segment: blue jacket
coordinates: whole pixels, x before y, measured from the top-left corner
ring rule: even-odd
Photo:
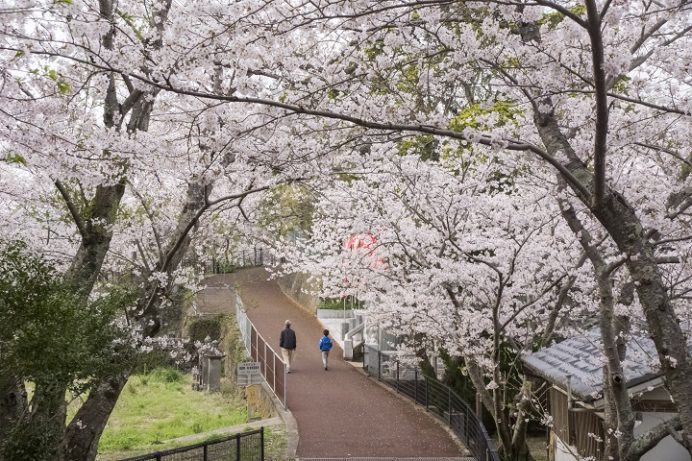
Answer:
[[[333,345],[331,340],[327,336],[323,336],[319,342],[319,347],[321,351],[329,351],[332,347]]]

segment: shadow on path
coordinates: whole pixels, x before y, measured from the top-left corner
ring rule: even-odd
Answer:
[[[292,373],[288,375],[288,406],[297,421],[299,437],[297,456],[301,458],[355,457],[463,457],[463,450],[441,424],[421,408],[389,391],[342,360],[342,352],[336,344],[330,355],[329,371],[323,370],[318,344],[322,329],[317,319],[295,304],[281,292],[276,282],[267,280],[267,274],[261,267],[226,275],[211,277],[205,281],[209,287],[229,285],[239,288],[249,317],[265,340],[278,352],[278,339],[285,319],[290,319],[296,332],[298,345]]]

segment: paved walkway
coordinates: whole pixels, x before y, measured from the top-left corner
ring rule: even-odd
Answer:
[[[229,285],[238,287],[251,320],[264,338],[278,350],[279,335],[285,319],[290,319],[296,332],[298,346],[292,371],[288,378],[288,406],[297,422],[299,437],[297,456],[301,458],[376,457],[460,457],[464,451],[438,421],[419,407],[388,390],[342,360],[342,351],[337,346],[331,351],[329,371],[323,370],[318,344],[322,328],[317,319],[295,304],[284,295],[275,282],[268,280],[264,269],[248,269],[238,273],[208,278],[206,284],[211,287]]]

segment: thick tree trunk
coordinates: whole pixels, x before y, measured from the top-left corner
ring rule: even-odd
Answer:
[[[601,308],[599,323],[606,361],[604,377],[604,386],[608,393],[607,397],[611,397],[615,410],[615,425],[610,427],[619,431],[619,437],[612,440],[617,447],[619,459],[625,458],[634,439],[634,416],[626,383],[626,379],[619,352],[614,328],[613,303],[613,297],[610,276],[604,272],[605,267],[596,270],[598,282]]]
[[[130,369],[121,374],[102,380],[89,395],[86,401],[68,426],[62,446],[61,461],[93,461],[97,453],[98,443],[112,411],[126,382]],[[178,218],[176,228],[163,253],[155,270],[170,274],[178,268],[188,248],[191,239],[190,232],[201,216],[207,205],[207,195],[210,191],[210,187],[192,181],[188,186],[185,203]],[[143,337],[151,337],[157,334],[161,326],[160,307],[165,293],[171,289],[171,285],[161,286],[158,279],[152,279],[143,288],[139,298],[137,309],[139,320],[143,326]]]
[[[613,193],[606,195],[603,206],[592,211],[607,230],[621,251],[629,256],[626,265],[635,284],[638,296],[643,309],[651,335],[657,349],[661,365],[670,393],[676,404],[684,432],[683,439],[687,449],[692,453],[692,363],[687,346],[687,339],[682,330],[670,299],[654,256],[653,248],[646,237],[646,233],[634,211],[620,195]]]
[[[2,459],[2,446],[7,439],[13,428],[17,426],[22,418],[26,417],[28,413],[28,405],[26,389],[23,384],[23,380],[9,373],[4,367],[0,367],[0,459]]]
[[[115,222],[118,208],[125,191],[125,180],[120,180],[117,184],[109,186],[98,186],[91,204],[88,216],[84,216],[84,227],[87,234],[82,236],[82,240],[67,275],[76,291],[83,293],[85,299],[90,294],[99,274],[109,248],[112,237],[112,227]]]
[[[99,274],[112,240],[112,226],[115,222],[117,210],[125,190],[125,184],[123,180],[112,186],[98,186],[91,204],[88,216],[82,217],[82,241],[66,277],[73,286],[75,291],[81,294],[82,302],[87,302],[88,297],[91,292]],[[57,453],[66,427],[65,396],[67,388],[67,383],[52,383],[36,383],[36,390],[31,402],[32,409],[30,426],[46,434],[60,434],[54,441],[54,447],[50,450]]]
[[[683,431],[683,442],[687,450],[692,454],[692,363],[687,346],[687,339],[683,333],[654,256],[653,247],[647,238],[647,234],[633,208],[622,195],[606,186],[603,199],[597,207],[593,204],[590,197],[583,196],[580,191],[575,190],[576,194],[591,211],[608,233],[623,254],[627,256],[626,266],[636,287],[637,293],[645,315],[650,333],[656,347],[664,376],[670,393],[677,407]],[[535,125],[550,155],[565,154],[568,160],[566,167],[588,190],[593,190],[594,179],[593,175],[578,157],[559,128],[553,113],[535,113]]]
[[[113,410],[122,390],[127,382],[128,376],[123,373],[103,381],[91,391],[86,401],[80,408],[66,431],[60,459],[64,461],[82,461],[95,458],[97,454],[98,443],[109,417]]]
[[[637,438],[634,435],[635,420],[622,364],[625,357],[627,344],[623,337],[629,332],[630,323],[629,318],[624,316],[615,316],[614,308],[615,302],[612,287],[612,270],[616,268],[607,264],[573,209],[564,199],[560,203],[563,216],[583,247],[594,268],[598,289],[600,307],[599,324],[606,362],[603,368],[603,383],[605,403],[605,412],[604,425],[606,429],[605,447],[602,460],[636,461],[659,441],[673,431],[671,424],[663,423]],[[619,302],[625,305],[631,305],[633,301],[633,283],[627,283],[623,288]],[[679,425],[679,418],[672,423]]]
[[[531,400],[533,396],[534,380],[530,376],[525,376],[522,385],[521,389],[517,397],[518,401],[515,403],[516,413],[516,418],[513,429],[511,452],[513,454],[512,461],[529,461],[533,460],[526,441],[528,422],[528,410],[531,406]]]

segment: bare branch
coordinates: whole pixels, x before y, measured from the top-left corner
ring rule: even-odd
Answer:
[[[668,148],[661,146],[656,146],[651,144],[639,142],[635,142],[634,144],[643,147],[665,153],[673,157],[691,167],[692,167],[692,161],[685,158],[678,153]]]
[[[682,428],[682,426],[679,415],[656,426],[636,439],[636,440],[632,445],[628,453],[628,459],[638,459],[644,454],[656,446],[661,440],[669,435],[673,435],[676,431]]]
[[[55,184],[62,197],[65,202],[82,239],[86,239],[89,234],[85,227],[83,219],[80,214],[73,202],[68,192],[64,187],[60,180],[55,180]]]
[[[586,0],[586,4],[588,19],[588,32],[590,37],[596,104],[596,129],[594,139],[594,184],[593,207],[599,207],[602,203],[605,193],[605,178],[607,143],[608,121],[609,112],[607,96],[607,89],[604,63],[603,42],[601,32],[601,21],[595,0]]]

